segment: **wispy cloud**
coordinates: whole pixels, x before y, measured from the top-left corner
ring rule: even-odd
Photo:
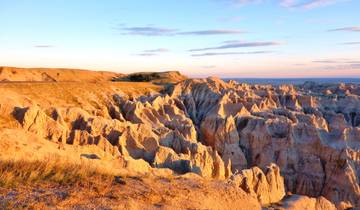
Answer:
[[[338,63],[338,61],[332,60],[315,60],[311,62],[315,63]]]
[[[216,68],[216,66],[214,65],[203,65],[205,66],[201,66],[201,68],[207,69]]]
[[[233,55],[239,55],[256,54],[261,54],[270,53],[273,51],[255,51],[251,52],[231,52],[215,53],[210,53],[194,54],[190,55],[194,57],[211,56],[216,56]]]
[[[343,43],[340,44],[347,45],[360,45],[360,42],[345,42]]]
[[[121,24],[120,27],[115,27],[114,29],[121,31],[122,36],[123,35],[131,35],[152,36],[166,36],[187,35],[197,35],[201,36],[206,35],[225,35],[238,34],[245,33],[245,31],[237,29],[212,29],[204,30],[186,31],[182,31],[177,29],[162,27],[149,26],[133,27],[125,27]]]
[[[190,49],[192,50],[188,50],[192,52],[199,51],[215,50],[228,49],[238,48],[253,47],[258,47],[273,46],[282,44],[279,42],[251,42],[235,41],[231,40],[233,41],[227,41],[223,42],[223,45],[212,47],[204,48]]]
[[[145,50],[142,52],[151,53],[156,53],[169,52],[169,50],[165,48],[159,48],[155,49]]]
[[[252,3],[260,3],[264,1],[262,0],[227,0],[229,1],[233,4],[238,5],[242,5]]]
[[[245,31],[240,30],[236,30],[218,29],[215,29],[211,30],[204,30],[196,31],[180,32],[176,34],[181,35],[219,35],[234,34],[238,34],[245,33]]]
[[[33,47],[38,48],[52,48],[55,46],[51,45],[36,45]]]
[[[140,54],[136,54],[134,55],[147,57],[150,56],[155,56],[159,54],[153,53],[138,53]]]
[[[358,64],[353,64],[337,65],[330,65],[322,67],[323,69],[328,70],[359,70],[360,68],[360,63],[356,63]]]
[[[343,59],[324,59],[320,60],[316,60],[312,61],[314,63],[332,64],[360,64],[360,60]]]
[[[336,59],[328,59],[314,60],[313,63],[317,63],[321,65],[320,68],[326,70],[349,70],[360,69],[360,60],[350,59],[342,58],[338,58]]]
[[[140,53],[134,55],[141,56],[145,56],[147,57],[152,56],[156,56],[160,54],[161,53],[169,52],[169,50],[165,48],[158,48],[156,49],[144,50]]]
[[[286,7],[292,7],[296,4],[296,0],[281,0],[280,3],[281,6]]]
[[[293,8],[312,9],[322,7],[345,1],[346,0],[278,0],[279,5],[283,7],[289,8]],[[235,5],[243,5],[253,3],[261,3],[266,1],[264,0],[227,0],[229,1]]]
[[[328,31],[333,32],[339,31],[354,32],[360,32],[360,26],[354,26],[350,27],[346,27],[333,29],[328,30]]]
[[[151,36],[167,36],[175,34],[173,33],[179,30],[175,29],[167,28],[156,27],[146,26],[144,27],[130,27],[116,28],[119,30],[123,31],[122,35],[134,35]]]
[[[341,0],[303,0],[280,0],[280,5],[284,7],[293,8],[297,8],[312,9],[320,7],[326,6],[337,3],[344,0]]]

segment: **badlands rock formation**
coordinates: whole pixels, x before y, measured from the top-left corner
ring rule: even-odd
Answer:
[[[282,176],[280,175],[280,171],[279,167],[274,164],[269,165],[264,173],[259,167],[254,167],[250,169],[245,169],[240,172],[240,174],[233,175],[231,178],[231,182],[232,182],[237,186],[241,188],[246,192],[258,199],[261,205],[267,205],[278,202],[282,199],[285,195],[284,181]]]
[[[359,90],[359,85],[331,84],[318,85],[307,83],[296,88],[290,85],[275,87],[263,85],[256,85],[252,86],[231,81],[227,83],[215,78],[200,80],[190,80],[182,82],[169,91],[171,97],[181,99],[185,105],[187,114],[200,130],[198,134],[201,141],[218,151],[223,160],[238,163],[232,166],[232,172],[252,166],[257,166],[264,170],[271,163],[275,163],[280,167],[282,175],[285,177],[286,189],[292,193],[306,195],[314,197],[323,196],[339,206],[348,205],[359,206],[360,193],[359,182],[359,146],[357,142],[360,140],[359,115],[360,111]],[[234,149],[229,153],[225,150],[229,147]],[[331,95],[327,94],[331,90]]]
[[[2,126],[9,128],[16,127],[58,144],[73,146],[94,146],[129,168],[141,173],[147,173],[158,168],[165,168],[175,175],[194,173],[204,178],[224,180],[257,200],[264,207],[278,202],[283,208],[302,209],[301,205],[312,206],[308,209],[324,209],[339,208],[360,207],[360,189],[359,185],[360,171],[360,97],[360,86],[351,84],[322,84],[306,83],[300,86],[285,85],[279,86],[242,84],[233,81],[225,82],[217,78],[188,79],[169,87],[161,93],[130,95],[113,88],[104,95],[104,103],[84,109],[81,105],[75,106],[62,102],[61,106],[53,104],[29,103],[35,98],[27,97],[14,100],[1,101],[0,112],[4,118],[13,119],[12,124]],[[286,197],[283,203],[279,203],[287,192],[294,195]],[[92,156],[88,158],[101,158]]]

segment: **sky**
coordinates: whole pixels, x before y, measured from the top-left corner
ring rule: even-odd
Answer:
[[[177,70],[189,76],[196,77],[216,76],[224,77],[271,78],[309,77],[360,77],[360,0],[354,0],[100,0],[0,0],[0,66],[35,67],[56,67],[114,71],[124,73],[143,71],[158,71]]]

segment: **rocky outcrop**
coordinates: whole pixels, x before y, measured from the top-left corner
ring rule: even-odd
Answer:
[[[355,85],[326,85],[308,84],[297,86],[284,85],[277,87],[266,85],[251,85],[241,84],[231,81],[227,83],[215,78],[190,80],[180,83],[170,90],[170,96],[174,98],[180,98],[186,108],[187,113],[199,130],[199,137],[201,141],[218,151],[224,161],[230,158],[223,154],[227,145],[232,145],[231,149],[238,150],[235,158],[230,159],[239,166],[233,167],[233,171],[254,166],[265,170],[268,165],[273,162],[279,166],[284,177],[287,190],[299,194],[315,197],[322,196],[339,205],[343,202],[356,206],[360,206],[359,181],[359,163],[358,159],[359,139],[358,115],[360,106],[359,87]],[[332,94],[323,94],[324,90],[330,90]]]
[[[173,104],[175,107],[168,106],[164,112],[164,106],[162,105],[147,108],[153,113],[162,113],[149,118],[149,115],[132,115],[140,121],[120,121],[117,119],[110,119],[98,116],[92,116],[83,110],[79,109],[50,109],[49,114],[37,107],[16,108],[14,115],[19,121],[23,128],[40,136],[48,140],[60,142],[76,146],[94,145],[98,147],[115,158],[125,158],[129,164],[130,169],[135,164],[144,165],[142,161],[146,161],[149,166],[152,165],[157,168],[169,168],[180,174],[189,172],[193,172],[198,174],[205,178],[211,178],[224,179],[231,175],[231,161],[224,162],[219,155],[217,151],[196,141],[196,132],[191,120],[188,119],[184,114],[180,115],[181,111]],[[161,104],[158,98],[154,98],[153,104]],[[180,121],[171,121],[172,118],[176,118],[178,114]],[[148,172],[148,167],[140,167],[144,169],[144,173]],[[173,126],[166,126],[162,123],[172,123]],[[152,121],[145,120],[156,119],[159,124],[157,124]],[[181,122],[189,124],[184,126]],[[134,171],[139,172],[140,168]],[[119,107],[129,107],[125,105]]]
[[[65,142],[67,135],[67,129],[59,123],[45,114],[39,107],[33,106],[34,107],[22,108],[15,108],[13,113],[15,117],[21,124],[25,130],[35,133],[44,138],[48,139],[52,141],[61,142]]]
[[[121,155],[117,147],[112,145],[107,139],[100,135],[98,136],[94,136],[83,130],[73,130],[70,134],[69,138],[67,140],[67,144],[83,146],[86,145],[96,145],[96,146],[101,148],[104,152],[110,154],[116,158],[120,157]]]
[[[267,167],[266,171],[263,172],[260,168],[256,167],[249,169],[242,170],[239,174],[236,174],[231,177],[231,182],[235,185],[241,188],[246,192],[259,200],[262,206],[278,202],[285,196],[284,179],[280,174],[280,168],[274,164],[272,164]]]
[[[204,119],[200,126],[202,137],[205,144],[210,146],[217,151],[225,162],[231,161],[233,173],[234,171],[243,169],[247,167],[247,161],[244,154],[239,146],[239,141],[240,141],[235,122],[234,118],[231,115],[225,119],[216,115],[210,115]]]
[[[160,146],[157,152],[153,163],[155,167],[164,168],[169,168],[176,172],[180,174],[191,172],[198,174],[204,178],[208,178],[225,179],[231,175],[231,162],[227,162],[227,164],[225,164],[216,151],[215,151],[210,148],[200,144],[192,144],[189,148],[189,154],[183,154],[177,155],[172,149],[165,147]]]
[[[276,209],[297,210],[335,210],[337,209],[334,204],[333,204],[325,198],[321,196],[317,198],[312,198],[307,196],[299,195],[291,195],[284,199],[281,203],[281,205],[275,205],[267,209]]]
[[[87,111],[81,108],[68,106],[60,107],[43,108],[33,105],[14,109],[13,115],[24,129],[52,141],[66,143],[73,146],[92,145],[98,147],[115,158],[127,159],[130,167],[134,167],[148,172],[152,168],[171,169],[175,174],[195,173],[205,178],[225,179],[231,176],[234,184],[257,198],[264,206],[279,201],[285,196],[285,190],[295,194],[309,196],[304,198],[309,205],[320,209],[328,205],[325,198],[340,208],[360,206],[360,113],[360,89],[358,85],[343,84],[321,85],[310,83],[298,86],[286,85],[279,86],[242,84],[234,81],[225,82],[217,78],[184,80],[168,88],[164,92],[136,97],[115,93],[102,104],[98,104],[99,110]],[[9,110],[7,105],[3,110]]]
[[[119,100],[118,102],[124,113],[124,118],[134,123],[138,123],[145,124],[154,129],[162,129],[167,128],[171,130],[176,130],[185,138],[194,142],[195,142],[197,138],[197,134],[194,126],[192,121],[187,116],[184,105],[179,100],[170,98],[169,96],[157,96],[153,98],[143,99],[143,101],[127,101]]]

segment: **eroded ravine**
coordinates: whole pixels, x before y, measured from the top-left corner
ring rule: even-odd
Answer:
[[[296,88],[290,85],[275,87],[270,86],[241,84],[231,81],[227,83],[217,78],[191,79],[180,82],[162,93],[154,93],[143,95],[131,96],[111,90],[105,96],[104,104],[89,105],[98,108],[85,110],[80,106],[56,105],[47,107],[25,102],[33,99],[21,96],[13,101],[2,101],[2,114],[16,119],[17,126],[42,138],[66,145],[81,146],[94,145],[115,160],[120,160],[124,166],[139,170],[149,171],[153,168],[168,168],[177,174],[192,172],[206,178],[228,180],[256,199],[264,206],[282,201],[287,191],[320,199],[308,200],[315,205],[332,201],[339,209],[360,205],[359,166],[360,155],[359,151],[360,130],[358,126],[360,119],[360,105],[359,98],[360,88],[356,85],[323,85],[307,83]]]

